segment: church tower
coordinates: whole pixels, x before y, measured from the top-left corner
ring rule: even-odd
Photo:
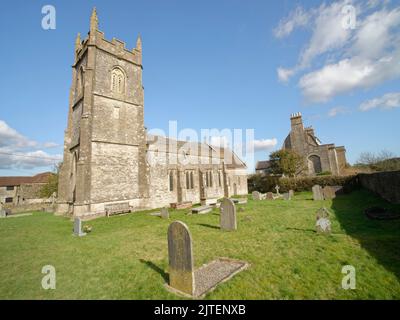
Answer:
[[[142,83],[142,45],[140,36],[137,40],[135,49],[129,51],[125,47],[125,43],[114,38],[110,42],[104,38],[104,33],[98,30],[98,19],[96,9],[93,10],[90,20],[90,30],[87,37],[82,41],[79,34],[76,38],[72,71],[72,84],[70,90],[69,101],[68,124],[65,132],[63,164],[60,169],[58,197],[58,212],[81,216],[104,212],[106,206],[110,204],[127,203],[131,206],[140,207],[142,201],[148,197],[145,154],[146,150],[146,142],[144,122],[144,95]]]

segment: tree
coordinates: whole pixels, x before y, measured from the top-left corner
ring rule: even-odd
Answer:
[[[286,175],[290,177],[294,177],[298,175],[305,170],[304,158],[295,152],[296,151],[283,149],[278,151],[272,152],[270,155],[270,160],[271,170],[273,174],[282,174]]]
[[[54,166],[53,172],[49,178],[48,182],[40,189],[39,194],[40,192],[40,197],[44,198],[48,198],[52,196],[53,193],[58,191],[58,184],[59,172],[62,162],[60,162]]]
[[[365,152],[361,153],[357,162],[355,166],[358,167],[367,167],[374,171],[383,171],[400,170],[400,159],[395,157],[395,156],[391,151],[383,150],[376,154],[369,152]]]

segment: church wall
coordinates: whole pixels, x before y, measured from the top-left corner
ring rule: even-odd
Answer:
[[[139,198],[138,187],[138,146],[131,146],[115,144],[108,144],[95,142],[92,144],[91,185],[91,199],[92,203],[96,203],[116,201],[125,201]]]

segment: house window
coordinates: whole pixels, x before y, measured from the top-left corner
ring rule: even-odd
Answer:
[[[111,79],[111,88],[114,93],[123,94],[125,91],[125,76],[123,72],[120,68],[115,68],[112,70]]]
[[[13,198],[12,197],[8,197],[6,198],[5,199],[5,203],[12,203],[13,202]]]
[[[6,189],[8,191],[10,191],[14,190],[14,186],[7,186]]]
[[[170,171],[169,174],[169,191],[173,191],[174,189],[174,180],[173,171]]]

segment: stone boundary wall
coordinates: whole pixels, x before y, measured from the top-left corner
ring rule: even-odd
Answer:
[[[390,171],[386,172],[382,172],[365,174],[357,174],[360,186],[367,189],[383,198],[384,199],[392,203],[400,203],[400,171]]]

